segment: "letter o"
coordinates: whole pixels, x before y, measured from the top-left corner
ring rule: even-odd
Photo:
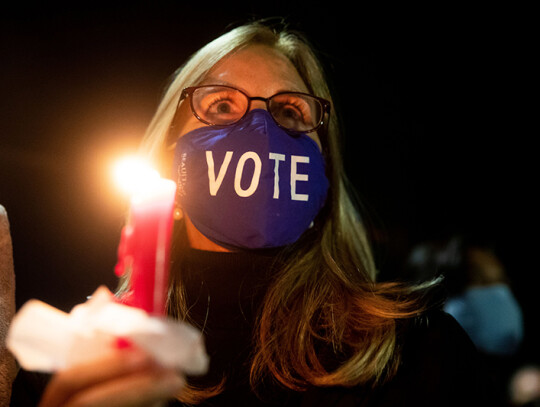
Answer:
[[[252,195],[256,190],[259,184],[262,167],[262,163],[260,158],[256,152],[250,151],[243,154],[240,158],[238,162],[235,174],[234,187],[237,194],[241,197],[248,197]],[[241,180],[245,163],[248,159],[252,159],[254,161],[255,167],[250,185],[246,190],[242,189],[241,184]]]

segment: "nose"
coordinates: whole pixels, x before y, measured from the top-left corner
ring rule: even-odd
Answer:
[[[250,111],[254,109],[260,109],[267,110],[267,108],[266,99],[261,97],[252,97],[251,100]]]

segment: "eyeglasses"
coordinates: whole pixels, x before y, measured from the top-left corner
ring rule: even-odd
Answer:
[[[192,111],[197,119],[206,124],[216,126],[227,126],[238,122],[249,112],[252,99],[264,101],[268,111],[279,126],[292,133],[307,133],[317,130],[324,122],[325,115],[330,113],[330,101],[306,93],[296,92],[280,92],[268,98],[258,97],[251,97],[242,91],[233,87],[220,85],[204,85],[185,88],[182,92],[180,101],[189,97]]]

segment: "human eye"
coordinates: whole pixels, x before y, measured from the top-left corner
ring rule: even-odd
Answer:
[[[233,89],[214,88],[210,88],[203,96],[197,100],[197,111],[199,115],[209,122],[215,124],[226,124],[235,121],[242,117],[245,112],[247,102],[241,93]]]
[[[312,110],[308,101],[300,95],[290,94],[282,94],[272,98],[271,108],[271,112],[275,119],[284,127],[296,130],[302,130],[311,127],[313,123]]]

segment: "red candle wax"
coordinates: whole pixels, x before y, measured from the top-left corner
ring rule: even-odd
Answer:
[[[170,245],[173,222],[173,215],[176,185],[173,181],[157,178],[147,185],[131,199],[130,220],[123,230],[118,252],[117,274],[130,273],[129,284],[129,291],[121,298],[122,302],[128,305],[140,308],[153,315],[165,315],[169,276]]]

